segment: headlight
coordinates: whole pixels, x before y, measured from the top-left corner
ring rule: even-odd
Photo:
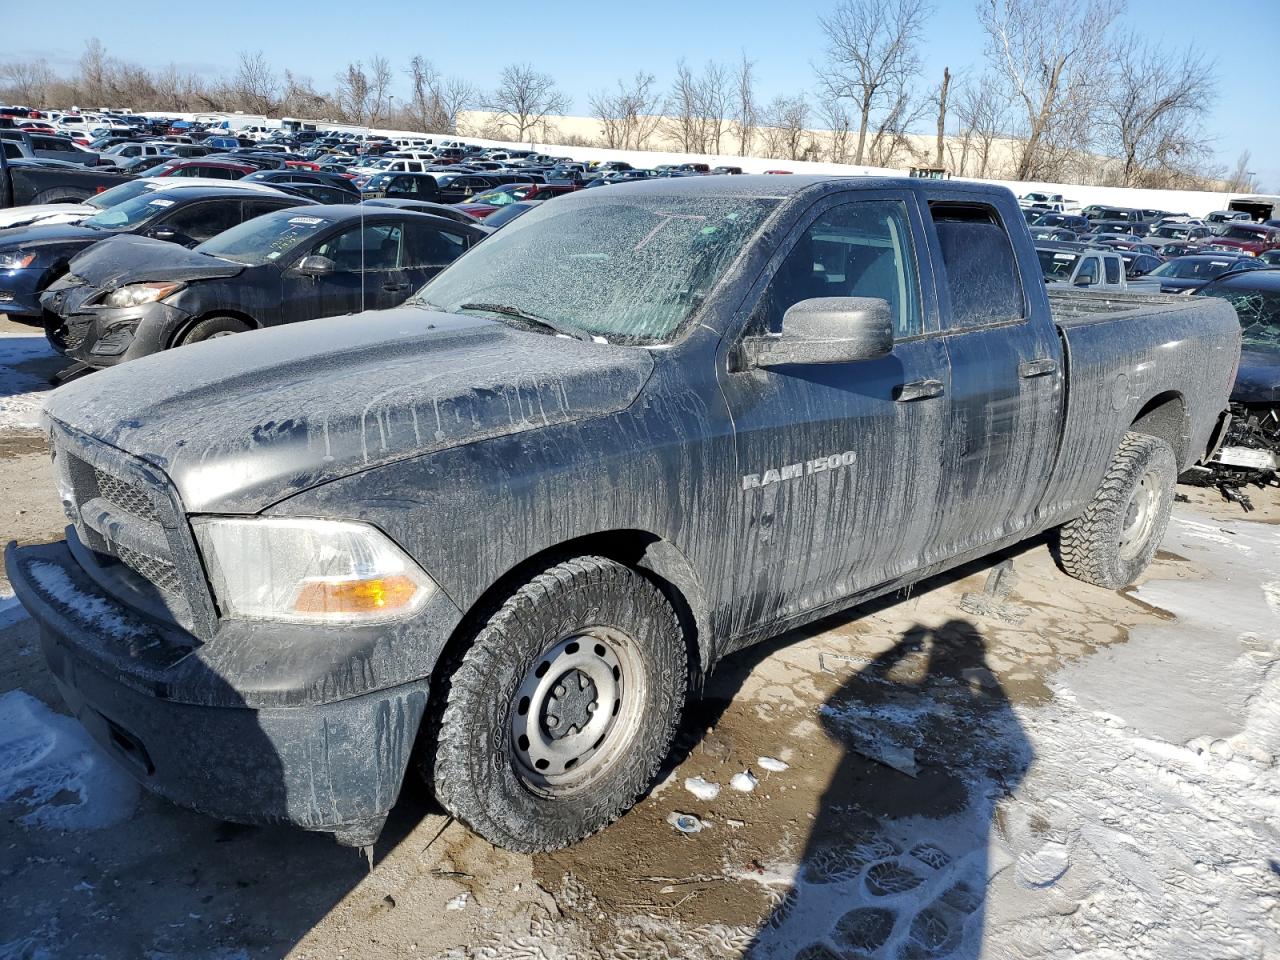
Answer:
[[[371,526],[357,522],[311,519],[260,518],[210,518],[193,521],[194,531],[222,609],[230,617],[328,623],[372,622],[401,618],[419,609],[436,588],[430,578],[386,536]]]
[[[182,289],[185,284],[178,282],[144,282],[146,283],[131,284],[112,291],[103,296],[101,304],[112,307],[132,307],[158,301]]]
[[[0,270],[5,270],[22,269],[28,267],[35,259],[36,255],[32,253],[10,252],[12,253],[0,253]]]

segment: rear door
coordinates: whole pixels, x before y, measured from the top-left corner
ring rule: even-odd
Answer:
[[[958,194],[954,200],[936,200],[928,205],[939,271],[938,290],[951,376],[950,425],[944,446],[946,480],[938,507],[943,523],[940,550],[949,556],[994,541],[1029,526],[1046,489],[1057,453],[1063,407],[1062,347],[1042,296],[1032,299],[1023,288],[1022,276],[1039,277],[1036,261],[1013,244],[1000,210]]]
[[[897,577],[926,563],[936,530],[949,411],[947,352],[939,332],[920,208],[911,191],[859,191],[825,196],[800,220],[748,297],[746,335],[780,331],[785,310],[799,301],[821,297],[875,297],[888,301],[895,320],[895,346],[890,356],[859,362],[739,369],[729,360],[720,383],[733,421],[740,483],[730,495],[737,503],[737,520],[733,522],[735,621],[741,625],[786,618]]]

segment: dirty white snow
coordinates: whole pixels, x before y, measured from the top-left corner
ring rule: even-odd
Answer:
[[[34,331],[30,334],[22,333],[0,333],[0,430],[38,428],[41,404],[51,385],[44,379],[20,367],[27,362],[50,357],[54,355],[44,336]]]
[[[736,774],[730,779],[730,786],[733,790],[746,793],[754,790],[759,781],[748,771],[744,771]]]
[[[699,799],[705,801],[713,801],[720,793],[720,785],[709,781],[699,776],[688,778],[684,781],[685,789]]]
[[[762,756],[757,759],[758,765],[763,769],[769,772],[783,772],[789,769],[789,764],[773,757]]]
[[[16,802],[29,810],[17,818],[21,825],[53,829],[101,829],[121,822],[132,813],[140,791],[135,781],[96,745],[76,720],[55,712],[31,695],[15,690],[0,695],[0,800]]]

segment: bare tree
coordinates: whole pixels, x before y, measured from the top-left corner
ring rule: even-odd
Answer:
[[[97,37],[87,40],[79,62],[79,76],[77,93],[83,98],[86,104],[102,105],[106,98],[107,88],[107,77],[110,67],[105,48]]]
[[[684,152],[693,153],[702,152],[705,141],[704,124],[701,114],[697,81],[687,63],[682,58],[677,64],[676,73],[664,111],[667,117],[668,134]]]
[[[739,147],[738,154],[743,157],[750,155],[758,121],[754,87],[754,62],[747,59],[744,50],[736,74],[736,96],[733,119]]]
[[[807,131],[809,106],[804,97],[799,95],[789,97],[778,95],[762,111],[760,132],[767,155],[771,158],[794,160],[804,159],[814,149]]]
[[[22,105],[45,105],[48,101],[48,90],[55,80],[55,74],[44,61],[11,61],[0,62],[0,90],[4,91],[5,100]]]
[[[433,133],[457,133],[458,115],[475,101],[476,95],[473,86],[458,78],[443,78],[431,62],[419,55],[414,57],[410,64],[411,93],[408,109],[410,120],[421,130]]]
[[[956,171],[961,175],[972,175],[983,178],[993,175],[991,165],[994,143],[1007,131],[1008,111],[1008,100],[999,82],[989,74],[981,77],[978,82],[963,81],[953,98],[954,112],[958,119],[961,143],[961,156]],[[974,156],[975,170],[970,174],[969,161],[971,152]]]
[[[356,61],[348,64],[345,70],[336,76],[335,102],[341,116],[348,120],[357,124],[367,124],[370,110],[370,83],[361,61]]]
[[[828,43],[824,63],[818,68],[818,83],[825,100],[848,100],[858,121],[858,134],[854,163],[864,163],[868,131],[872,124],[873,114],[892,111],[896,107],[899,93],[918,72],[919,66],[917,51],[923,23],[930,10],[925,0],[841,0],[829,17],[818,17]]]
[[[934,164],[935,168],[942,168],[944,164],[945,131],[949,90],[952,78],[949,68],[944,66],[943,78],[939,90],[937,101],[938,113],[936,139],[936,150]]]
[[[1115,58],[1115,70],[1105,92],[1102,125],[1106,149],[1120,159],[1120,186],[1164,186],[1170,174],[1188,170],[1204,159],[1204,141],[1198,125],[1213,103],[1216,81],[1213,66],[1192,48],[1175,55],[1131,37],[1121,37],[1116,46],[1126,51],[1126,56]]]
[[[238,55],[238,65],[232,84],[236,96],[247,111],[255,114],[266,115],[273,113],[278,105],[279,93],[279,84],[262,51],[240,51]]]
[[[389,111],[391,100],[390,92],[393,76],[389,61],[384,57],[379,55],[371,58],[369,66],[369,124],[374,125],[381,123]]]
[[[563,113],[568,109],[569,99],[557,87],[553,78],[548,74],[538,72],[530,63],[508,65],[503,69],[498,86],[489,98],[487,106],[495,115],[495,125],[514,140],[521,141],[531,138],[540,125],[545,128],[547,117]]]
[[[904,84],[894,91],[888,108],[883,114],[866,146],[866,159],[871,165],[885,167],[895,165],[904,153],[913,161],[917,159],[906,132],[924,117],[928,105],[926,101],[913,99],[909,87]]]
[[[617,149],[645,149],[661,120],[661,107],[660,96],[656,90],[656,79],[652,73],[638,72],[629,83],[618,80],[616,92],[604,91],[590,95],[590,104],[593,116],[600,122],[604,146]]]
[[[1248,149],[1240,154],[1232,171],[1226,176],[1226,192],[1239,193],[1253,193],[1258,191],[1258,185],[1255,172],[1247,170],[1251,163],[1251,153]]]
[[[843,100],[824,100],[820,105],[819,110],[822,121],[830,133],[828,144],[828,161],[835,163],[848,163],[850,159],[850,152],[853,142],[853,121]]]
[[[1112,0],[980,0],[978,9],[981,22],[988,35],[988,57],[1002,75],[1014,101],[1019,105],[1023,140],[1014,172],[1015,179],[1049,178],[1060,172],[1065,155],[1079,155],[1090,148],[1099,103],[1106,85],[1111,49],[1106,36],[1121,7]]]

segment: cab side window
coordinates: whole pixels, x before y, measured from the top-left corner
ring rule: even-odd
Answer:
[[[779,333],[786,310],[802,300],[830,297],[862,297],[883,299],[889,303],[898,339],[923,333],[918,274],[908,211],[903,201],[866,200],[843,204],[826,211],[803,232],[774,275],[757,314],[759,327]]]
[[[178,210],[165,220],[164,225],[179,235],[200,242],[204,241],[241,222],[239,204],[232,202],[208,202],[191,204]]]
[[[1107,284],[1119,284],[1121,279],[1120,259],[1113,257],[1108,257],[1104,259],[1104,265],[1106,280]]]
[[[1087,280],[1090,285],[1095,284],[1099,281],[1098,260],[1096,257],[1091,256],[1085,258],[1076,276],[1076,282],[1083,280]]]
[[[337,270],[351,272],[395,269],[399,263],[403,229],[400,223],[380,223],[354,227],[322,243],[312,252],[316,255],[323,256],[333,261]]]
[[[936,202],[929,205],[939,242],[951,304],[951,327],[966,328],[995,324],[1023,318],[1025,314],[1023,287],[1009,236],[994,208],[984,204]]]

